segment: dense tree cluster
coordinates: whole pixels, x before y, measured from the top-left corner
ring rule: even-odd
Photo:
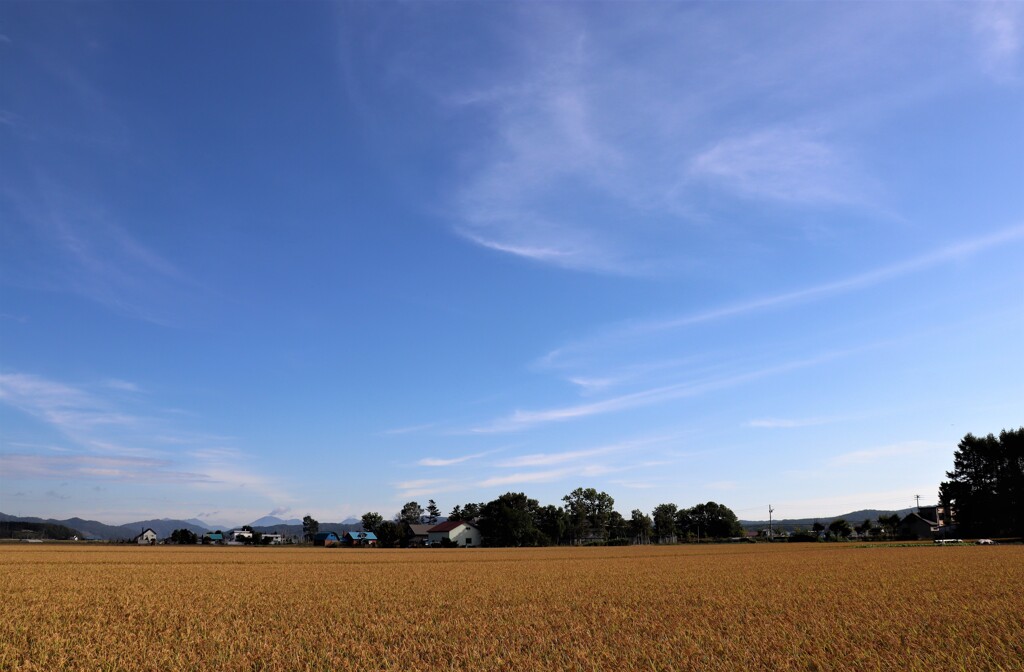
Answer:
[[[993,537],[1024,536],[1024,427],[1014,430],[1003,430],[997,437],[992,434],[980,438],[969,433],[960,441],[954,455],[954,470],[945,474],[949,480],[940,484],[939,499],[951,514],[961,536],[980,536]]]
[[[177,544],[188,544],[193,545],[199,542],[199,536],[191,530],[182,528],[174,530],[169,537],[169,542]]]
[[[650,515],[635,509],[628,520],[615,510],[613,497],[604,492],[582,486],[562,497],[562,506],[544,505],[522,493],[508,492],[489,502],[469,503],[454,506],[448,516],[450,521],[471,521],[479,527],[487,546],[537,546],[561,544],[615,544],[660,542],[666,543],[697,538],[719,538],[741,536],[743,532],[735,515],[729,508],[712,501],[681,510],[674,504],[660,504]],[[441,513],[432,499],[425,511],[416,501],[406,503],[392,521],[385,520],[378,512],[368,512],[362,516],[363,528],[376,534],[382,547],[404,544],[412,537],[410,525],[418,523],[436,523]]]

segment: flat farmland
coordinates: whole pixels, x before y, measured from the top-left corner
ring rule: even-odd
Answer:
[[[515,549],[394,550],[40,545],[0,546],[0,670],[377,670],[1024,670],[1024,547],[859,547],[837,544]]]

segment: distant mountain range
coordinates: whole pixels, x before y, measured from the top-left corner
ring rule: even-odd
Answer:
[[[35,517],[21,517],[0,513],[0,522],[31,524],[32,529],[44,529],[37,527],[42,524],[61,526],[72,529],[83,539],[113,541],[132,540],[147,528],[152,528],[159,538],[167,538],[176,529],[187,529],[198,535],[215,530],[228,531],[242,526],[210,525],[199,519],[180,520],[176,519],[159,519],[138,521],[117,526],[109,525],[96,521],[82,519],[77,517],[64,520],[46,519]],[[275,532],[288,536],[302,536],[302,521],[298,519],[283,519],[272,516],[265,516],[251,523],[254,530],[261,532]],[[341,523],[320,523],[319,530],[325,532],[332,531],[337,533],[360,530],[361,526],[359,519],[349,518]]]
[[[811,518],[791,519],[772,519],[771,524],[773,529],[791,531],[797,527],[810,528],[816,521],[826,525],[835,520],[843,519],[855,526],[866,519],[876,521],[881,516],[896,514],[902,517],[916,509],[912,507],[899,510],[886,510],[864,509],[840,515]],[[757,521],[740,520],[740,524],[746,529],[754,530],[765,529],[770,525],[768,519]]]
[[[258,519],[248,524],[254,528],[279,525],[301,525],[302,523],[301,519],[283,519],[269,515]]]

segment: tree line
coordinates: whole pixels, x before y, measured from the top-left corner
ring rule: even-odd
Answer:
[[[658,505],[650,515],[638,509],[627,518],[615,509],[613,496],[597,489],[580,487],[565,495],[561,506],[545,505],[521,492],[508,492],[488,502],[471,502],[455,505],[446,518],[451,521],[471,521],[479,528],[485,545],[503,547],[571,544],[578,545],[623,545],[633,543],[660,543],[741,536],[744,532],[735,514],[726,506],[711,501],[691,508],[680,508],[671,503]],[[367,512],[361,519],[364,530],[375,533],[381,546],[405,545],[412,536],[410,525],[436,523],[442,514],[432,498],[424,509],[417,501],[407,502],[393,519],[387,520],[377,512]],[[311,540],[319,524],[308,516],[304,522],[304,535]]]

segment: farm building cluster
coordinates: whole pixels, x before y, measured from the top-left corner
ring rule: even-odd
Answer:
[[[408,524],[406,532],[407,545],[411,547],[451,546],[456,547],[481,547],[482,539],[479,528],[471,521],[446,521],[438,524]],[[334,532],[325,532],[314,535],[314,546],[335,547],[345,546],[358,547],[373,547],[379,543],[375,534],[371,532],[352,531],[340,535]]]

